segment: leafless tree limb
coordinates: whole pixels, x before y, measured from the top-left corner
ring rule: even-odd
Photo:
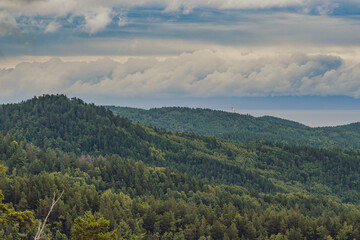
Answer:
[[[64,192],[63,190],[62,192],[58,198],[56,198],[56,194],[54,191],[54,193],[51,206],[50,207],[49,211],[47,215],[42,224],[41,223],[40,221],[37,232],[34,238],[34,240],[38,240],[42,238],[43,237],[42,235],[47,221],[49,216],[57,202],[59,201],[62,196]]]

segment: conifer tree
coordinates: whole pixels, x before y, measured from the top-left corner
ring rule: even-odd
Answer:
[[[75,221],[72,231],[72,239],[75,240],[114,240],[118,237],[116,237],[116,230],[109,232],[109,228],[109,221],[103,218],[98,218],[93,215],[89,212],[87,212],[84,217],[78,217]]]

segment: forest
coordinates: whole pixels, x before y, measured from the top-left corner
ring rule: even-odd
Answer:
[[[347,125],[334,127],[322,127],[312,128],[296,122],[270,116],[256,117],[248,115],[227,112],[207,109],[179,107],[171,107],[155,108],[148,110],[125,107],[107,106],[105,107],[113,111],[116,115],[128,118],[132,121],[165,129],[169,131],[182,132],[191,132],[203,135],[212,135],[241,142],[263,140],[270,141],[276,143],[282,143],[301,146],[309,146],[332,149],[335,148],[360,149],[360,123],[355,123]]]
[[[360,239],[360,152],[356,147],[356,140],[351,147],[342,146],[345,139],[335,137],[331,139],[336,147],[316,147],[284,141],[270,141],[267,137],[239,142],[204,133],[194,133],[188,130],[175,132],[156,126],[144,125],[116,115],[107,108],[86,103],[78,98],[70,99],[63,95],[45,95],[15,104],[8,104],[0,106],[0,239],[34,239],[39,223],[43,222],[49,210],[54,192],[58,196],[64,192],[49,217],[44,232],[46,239],[225,239]],[[312,130],[292,122],[284,122],[268,118],[262,120],[276,129],[286,125],[289,129]],[[356,127],[345,126],[351,137],[357,137]],[[191,121],[206,119],[206,113],[204,118],[194,115]]]

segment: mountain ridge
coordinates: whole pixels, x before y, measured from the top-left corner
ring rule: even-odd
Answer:
[[[283,143],[304,146],[311,146],[323,148],[335,148],[360,149],[360,123],[355,123],[334,127],[319,127],[313,128],[293,121],[270,116],[256,117],[249,115],[240,114],[208,109],[177,107],[154,108],[149,110],[123,107],[107,106],[108,109],[112,110],[115,114],[143,124],[163,128],[169,131],[182,132],[192,132],[203,135],[212,135],[241,142],[261,140],[271,141],[277,143]]]
[[[46,228],[49,239],[70,239],[71,231],[79,217],[90,214],[108,219],[110,231],[117,230],[117,239],[202,239],[351,239],[360,237],[360,151],[349,149],[327,149],[259,141],[241,143],[212,136],[204,136],[189,132],[178,133],[140,124],[114,115],[110,110],[84,102],[76,98],[70,99],[63,95],[45,95],[16,104],[3,105],[0,109],[0,131],[6,136],[0,136],[0,160],[9,169],[7,173],[0,173],[0,186],[6,202],[20,210],[31,209],[37,219],[44,219],[46,212],[51,203],[51,194],[65,191],[64,196],[54,209]],[[20,233],[21,229],[5,224],[0,226],[0,238],[9,239],[28,239],[28,235]]]
[[[77,98],[68,99],[65,95],[45,95],[17,104],[3,105],[0,110],[0,130],[4,134],[10,134],[44,148],[60,149],[66,152],[72,152],[78,155],[85,154],[91,154],[96,156],[110,154],[118,154],[122,157],[142,161],[148,164],[159,167],[168,167],[206,181],[221,184],[232,184],[262,192],[287,192],[300,191],[319,192],[322,185],[325,189],[322,194],[348,202],[355,202],[360,201],[360,193],[353,194],[353,190],[359,190],[356,185],[344,185],[342,181],[353,181],[358,182],[359,156],[358,151],[350,150],[328,150],[263,141],[243,143],[238,143],[225,139],[209,136],[203,136],[192,133],[178,133],[168,132],[163,129],[148,127],[114,115],[110,110],[92,104],[88,104]],[[299,187],[293,188],[295,182]],[[344,175],[351,172],[351,176]],[[269,124],[268,129],[273,125]]]

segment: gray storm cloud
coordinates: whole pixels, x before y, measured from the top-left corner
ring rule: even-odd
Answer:
[[[91,62],[64,62],[56,58],[46,62],[24,63],[18,64],[14,69],[0,70],[0,97],[4,98],[12,96],[32,96],[47,93],[63,93],[73,95],[128,97],[175,97],[254,96],[285,96],[294,95],[298,96],[311,95],[342,95],[356,97],[360,97],[360,63],[346,61],[336,56],[315,55],[317,56],[299,55],[254,58],[250,59],[243,58],[239,59],[225,57],[221,52],[202,50],[191,53],[185,53],[160,61],[153,57],[139,58],[131,58],[122,63],[106,58]]]

